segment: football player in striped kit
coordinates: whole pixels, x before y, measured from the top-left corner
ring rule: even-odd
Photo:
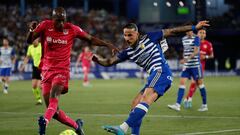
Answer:
[[[160,97],[163,96],[166,91],[170,88],[172,81],[172,74],[167,62],[164,57],[163,51],[160,45],[159,41],[167,37],[180,33],[202,28],[204,26],[209,26],[208,21],[200,21],[196,26],[190,25],[167,29],[164,29],[160,31],[154,32],[150,32],[144,35],[140,35],[138,31],[138,27],[134,23],[130,23],[124,26],[123,31],[125,40],[129,46],[129,47],[119,53],[119,54],[108,59],[104,59],[97,55],[93,55],[93,61],[103,66],[110,66],[124,61],[129,60],[137,64],[150,74],[148,78],[145,86],[137,95],[133,100],[132,105],[131,111],[128,118],[121,125],[117,126],[102,126],[107,131],[117,135],[122,135],[126,134],[129,127],[132,128],[132,135],[140,135],[140,129],[143,118],[148,111],[149,106]]]
[[[202,104],[198,111],[208,111],[207,102],[206,90],[203,81],[203,76],[202,69],[200,61],[200,38],[191,31],[188,31],[184,37],[182,39],[183,49],[184,47],[183,53],[183,57],[182,64],[183,62],[183,67],[180,80],[180,84],[179,86],[177,99],[176,103],[172,105],[168,105],[169,108],[177,111],[181,111],[180,110],[182,99],[183,98],[186,87],[186,81],[189,79],[193,78],[195,81],[200,90],[201,95],[202,99]]]

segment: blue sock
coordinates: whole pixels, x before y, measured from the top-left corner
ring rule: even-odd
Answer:
[[[131,134],[134,135],[139,135],[140,133],[140,128],[142,121],[142,119],[140,120],[137,122],[136,121],[136,126],[131,128],[132,129]]]
[[[185,86],[180,86],[178,92],[177,103],[180,104],[181,104],[182,99],[184,95],[185,90]]]
[[[202,99],[203,104],[207,104],[207,97],[206,90],[204,85],[201,85],[199,86]]]
[[[130,127],[137,127],[139,123],[138,121],[141,121],[143,117],[144,117],[148,110],[149,106],[149,105],[143,102],[142,102],[138,104],[129,115],[128,119],[125,121],[129,126]]]

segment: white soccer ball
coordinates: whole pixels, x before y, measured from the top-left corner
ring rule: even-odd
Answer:
[[[70,129],[68,129],[63,131],[58,135],[78,135],[75,133],[76,132]]]

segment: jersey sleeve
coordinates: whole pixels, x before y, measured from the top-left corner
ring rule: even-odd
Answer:
[[[209,47],[208,52],[210,56],[213,52],[213,48],[211,43],[209,41]]]
[[[16,53],[14,48],[13,50],[12,48],[11,55],[11,56],[15,56]]]
[[[73,28],[75,33],[75,37],[83,38],[87,36],[85,35],[88,35],[85,31],[80,28],[79,26],[73,25]]]
[[[152,32],[147,33],[148,37],[153,41],[159,41],[163,39],[163,32],[161,29],[160,31]]]
[[[118,53],[117,57],[121,60],[119,61],[124,61],[128,59],[130,57],[127,55],[127,51],[125,50],[124,51],[120,51],[122,52]]]
[[[40,22],[34,30],[35,33],[42,33],[45,29],[47,24],[46,23],[48,22],[45,21],[41,21],[43,22]]]
[[[200,45],[200,39],[197,35],[194,40],[194,46],[195,46],[199,47]]]

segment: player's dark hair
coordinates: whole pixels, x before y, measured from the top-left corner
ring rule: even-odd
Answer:
[[[200,30],[204,30],[207,31],[207,28],[205,27],[201,27],[203,28],[198,29],[198,31]]]
[[[133,29],[138,32],[138,28],[136,24],[134,23],[130,23],[126,24],[123,28],[123,29],[127,28],[128,29]]]
[[[3,36],[2,39],[10,40],[8,38],[8,36]]]
[[[64,8],[62,7],[59,7],[55,8],[52,12],[52,17],[57,18],[66,18],[66,12]]]

